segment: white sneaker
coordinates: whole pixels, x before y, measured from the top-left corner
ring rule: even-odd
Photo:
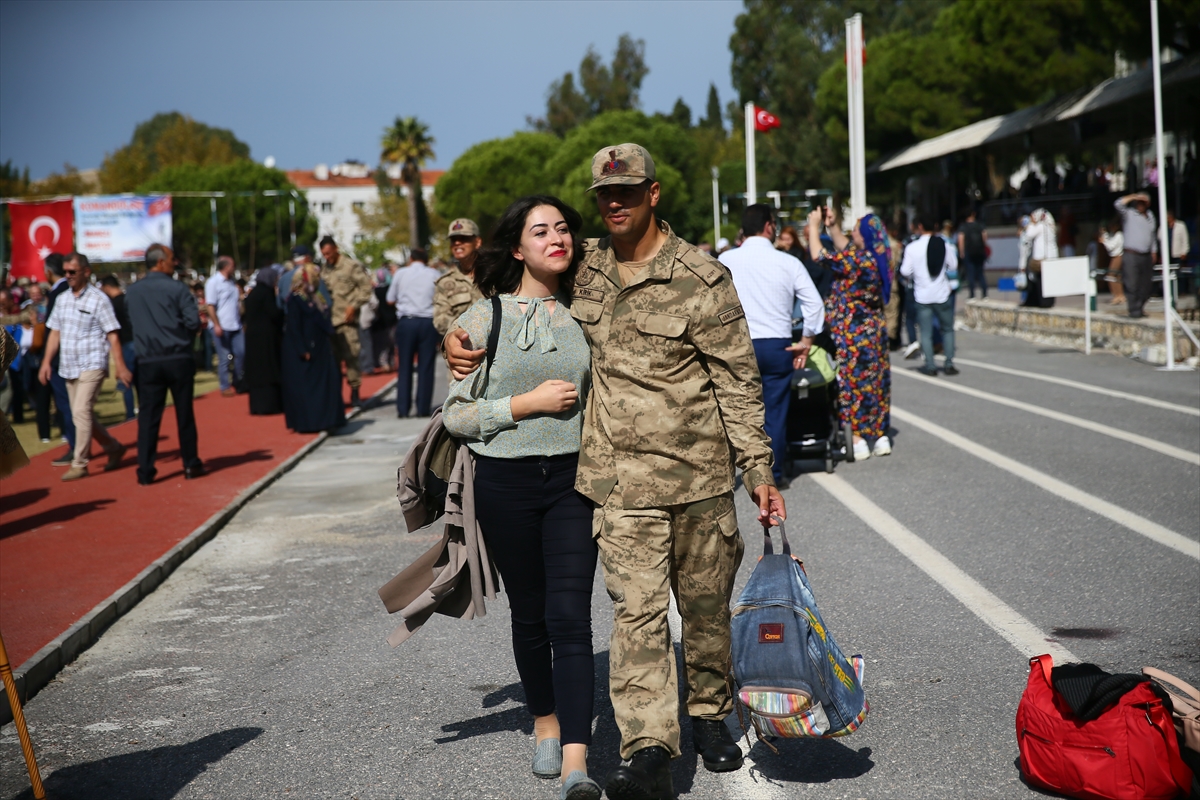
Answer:
[[[854,457],[856,461],[867,460],[871,455],[871,450],[865,440],[857,440],[854,444]]]
[[[891,454],[892,450],[890,438],[885,435],[876,440],[873,450],[873,455],[878,456],[886,456]]]
[[[907,345],[903,353],[903,359],[912,359],[917,357],[920,345],[918,340]]]

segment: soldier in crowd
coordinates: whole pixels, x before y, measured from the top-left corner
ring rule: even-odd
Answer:
[[[319,246],[326,265],[321,274],[322,281],[327,286],[332,299],[331,315],[335,333],[333,339],[334,354],[337,362],[345,364],[346,379],[351,389],[351,406],[360,405],[361,372],[359,365],[360,345],[357,321],[361,306],[369,301],[372,293],[372,286],[370,276],[359,262],[341,253],[334,239],[327,235],[321,239]]]
[[[477,250],[482,244],[479,227],[472,219],[460,218],[450,222],[448,234],[452,253],[457,263],[457,268],[452,268],[437,281],[434,298],[433,313],[433,324],[439,335],[444,336],[454,321],[482,295],[474,281],[474,267]]]
[[[608,591],[614,602],[614,624],[610,650],[610,693],[621,738],[621,757],[630,761],[609,774],[605,793],[616,800],[674,798],[668,760],[680,755],[677,678],[667,616],[672,590],[679,603],[693,740],[707,770],[732,771],[742,766],[742,754],[723,722],[734,708],[726,680],[730,657],[730,595],[743,550],[733,499],[734,462],[759,510],[759,521],[767,526],[772,515],[785,516],[784,502],[773,482],[771,445],[765,433],[761,383],[744,313],[726,268],[675,234],[655,213],[661,190],[651,156],[638,144],[623,144],[601,150],[592,160],[593,188],[609,237],[590,241],[573,289],[572,314],[585,331],[592,353],[592,388],[587,403],[576,488],[596,505],[594,523]],[[464,350],[465,332],[455,330],[445,340],[450,366],[461,375],[474,368],[484,352]]]

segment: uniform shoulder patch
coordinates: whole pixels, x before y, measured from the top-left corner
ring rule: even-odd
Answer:
[[[708,256],[694,247],[688,245],[682,248],[678,258],[709,287],[715,284],[725,275],[725,268],[716,260]]]
[[[746,317],[743,308],[740,304],[718,314],[718,319],[723,325],[727,325],[737,320]]]

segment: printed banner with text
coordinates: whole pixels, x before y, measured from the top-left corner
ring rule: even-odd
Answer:
[[[77,249],[92,261],[107,262],[140,260],[149,246],[155,243],[172,245],[172,201],[169,195],[151,196],[99,196],[74,198],[74,203]]]

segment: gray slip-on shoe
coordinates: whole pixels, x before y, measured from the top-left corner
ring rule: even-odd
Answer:
[[[537,744],[532,762],[532,772],[536,777],[548,779],[560,777],[562,767],[562,751],[560,740],[556,738],[552,739],[547,738]]]
[[[562,786],[560,800],[600,800],[602,793],[601,787],[581,771],[576,770],[571,772]]]

